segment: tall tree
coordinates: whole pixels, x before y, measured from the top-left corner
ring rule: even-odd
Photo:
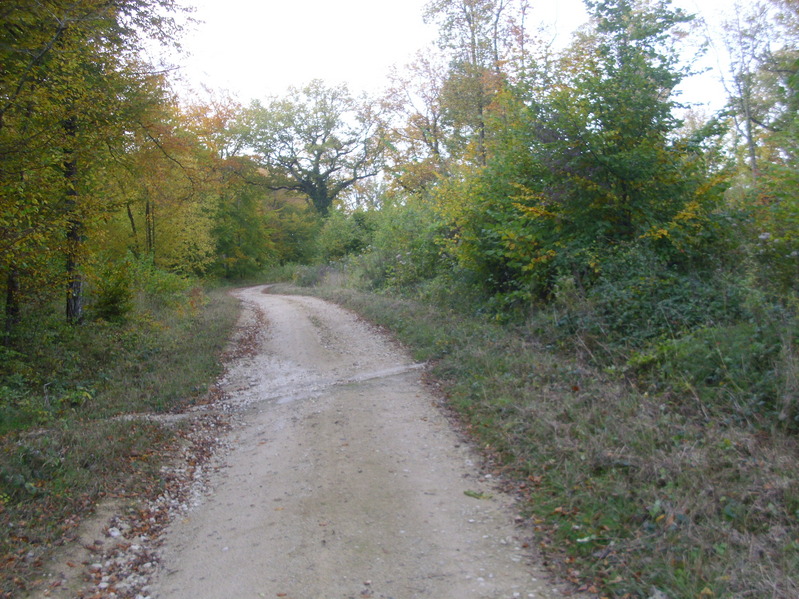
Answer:
[[[674,115],[677,102],[674,90],[690,69],[683,63],[676,45],[680,28],[694,17],[670,6],[670,1],[640,2],[633,0],[585,1],[594,24],[593,31],[579,37],[560,65],[565,79],[551,95],[551,107],[543,109],[540,116],[543,158],[559,179],[552,191],[561,196],[575,226],[574,232],[615,241],[630,240],[672,215],[685,202],[677,169],[679,154],[669,138],[680,124]]]
[[[279,251],[274,239],[278,208],[268,201],[275,194],[270,189],[270,180],[254,158],[246,154],[250,123],[247,110],[231,97],[212,97],[209,101],[193,104],[184,112],[189,122],[189,128],[206,151],[206,159],[203,164],[213,201],[213,234],[215,246],[213,270],[228,278],[239,278],[259,272],[269,263],[277,261]]]
[[[757,137],[758,123],[764,124],[767,116],[762,105],[763,98],[758,96],[758,77],[759,63],[766,51],[769,41],[767,36],[771,28],[768,22],[768,9],[764,3],[756,3],[745,8],[740,3],[736,3],[734,17],[725,23],[725,44],[730,57],[731,87],[728,92],[730,96],[738,127],[742,132],[745,142],[750,171],[753,179],[757,179],[758,168]]]
[[[702,136],[712,133],[711,129],[701,130],[693,141],[680,138],[674,110],[677,105],[674,89],[689,70],[681,61],[677,45],[681,27],[692,17],[662,1],[607,0],[587,3],[593,26],[580,34],[562,56],[548,88],[522,83],[499,95],[489,116],[491,127],[497,131],[486,167],[462,174],[460,180],[449,181],[438,193],[442,214],[452,222],[454,231],[450,251],[483,277],[492,292],[510,294],[547,293],[557,275],[566,274],[587,285],[601,267],[600,261],[618,247],[647,239],[662,246],[665,255],[678,256],[686,224],[700,222],[719,195],[719,189],[708,181],[701,157]]]
[[[271,187],[302,193],[320,215],[327,215],[337,198],[345,191],[359,181],[376,175],[379,171],[382,154],[382,144],[377,118],[368,104],[358,102],[350,96],[346,86],[329,87],[319,80],[315,80],[303,88],[290,88],[287,98],[271,100],[265,107],[256,101],[251,107],[253,133],[251,144],[258,153],[271,176],[283,179]]]
[[[509,56],[509,48],[514,38],[510,25],[513,21],[510,12],[511,0],[432,0],[426,5],[425,20],[439,24],[439,47],[450,56],[449,74],[442,89],[441,100],[444,109],[443,113],[450,130],[448,141],[453,152],[458,155],[466,153],[479,164],[485,164],[487,155],[486,140],[488,133],[486,127],[486,112],[496,94],[502,87],[506,74],[503,67]]]
[[[799,72],[799,4],[790,0],[771,0],[747,5],[736,3],[733,16],[724,23],[724,41],[730,61],[729,67],[728,92],[732,111],[744,142],[750,172],[754,180],[758,179],[761,159],[769,160],[781,151],[768,141],[780,138],[775,135],[789,127],[799,106],[799,98],[791,82]]]
[[[446,77],[446,68],[439,56],[431,52],[420,52],[402,73],[395,69],[390,75],[390,85],[382,100],[383,110],[387,123],[387,156],[390,164],[389,169],[398,185],[407,191],[414,192],[423,189],[433,183],[438,176],[446,174],[449,160],[446,144],[446,135],[441,95]]]
[[[756,238],[752,240],[753,259],[761,264],[757,272],[765,287],[781,293],[795,293],[799,266],[799,204],[796,197],[799,163],[799,13],[799,4],[794,0],[770,0],[750,5],[736,5],[733,17],[726,23],[725,40],[730,59],[728,85],[730,106],[742,143],[743,154],[737,191],[747,202],[754,219]]]
[[[49,252],[60,251],[65,254],[65,272],[58,280],[67,284],[67,319],[79,320],[82,313],[82,278],[80,267],[85,221],[93,211],[90,171],[99,151],[102,155],[109,140],[121,138],[134,123],[123,118],[130,115],[130,97],[145,75],[135,57],[144,38],[169,39],[177,29],[170,13],[176,6],[174,0],[61,0],[45,3],[14,0],[3,4],[0,51],[3,69],[0,79],[0,182],[5,192],[0,218],[4,238],[0,247],[0,267],[6,269],[9,291],[16,287],[15,275],[22,257],[29,255],[32,244]],[[39,181],[48,180],[48,187],[37,190],[25,183],[33,172]],[[60,229],[61,239],[54,235]]]

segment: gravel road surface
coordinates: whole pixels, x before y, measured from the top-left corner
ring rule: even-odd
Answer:
[[[223,383],[232,403],[245,412],[245,425],[237,429],[223,468],[206,501],[173,525],[166,535],[160,574],[152,588],[152,596],[161,599],[280,597],[300,599],[394,598],[543,598],[564,596],[544,581],[544,573],[532,563],[526,540],[517,536],[512,499],[494,490],[490,476],[481,475],[471,449],[461,440],[419,380],[421,367],[372,327],[345,310],[315,298],[273,295],[261,286],[237,292],[246,309],[245,318],[259,318],[264,324],[259,352],[234,364]]]

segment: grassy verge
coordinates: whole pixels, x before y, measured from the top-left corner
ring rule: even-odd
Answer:
[[[180,435],[180,428],[138,419],[116,418],[131,413],[178,411],[205,398],[220,368],[219,359],[238,311],[236,300],[220,290],[207,294],[195,287],[164,302],[152,297],[139,299],[138,308],[123,322],[92,321],[77,327],[65,327],[56,319],[28,317],[23,322],[14,351],[6,350],[0,374],[0,527],[9,534],[0,535],[0,597],[14,596],[34,580],[50,549],[71,536],[83,517],[104,497],[130,498],[159,486],[159,466]]]
[[[515,490],[523,496],[548,562],[577,586],[600,596],[622,598],[662,596],[671,598],[756,597],[786,598],[799,596],[799,464],[796,439],[776,429],[750,428],[738,419],[708,418],[701,403],[682,397],[644,393],[627,381],[595,370],[575,357],[563,355],[539,344],[528,329],[508,327],[428,305],[345,290],[317,289],[311,291],[344,305],[392,331],[420,359],[433,361],[432,375],[439,382],[471,434],[494,459]]]

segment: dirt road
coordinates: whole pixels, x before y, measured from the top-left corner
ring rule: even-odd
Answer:
[[[491,478],[479,473],[476,457],[460,438],[419,381],[421,367],[373,328],[342,309],[314,298],[272,295],[264,288],[251,288],[237,292],[245,305],[245,320],[264,323],[258,351],[233,365],[222,384],[242,422],[231,434],[221,470],[212,479],[208,496],[169,528],[161,552],[161,565],[148,593],[155,599],[239,598],[342,599],[365,597],[401,599],[542,598],[563,596],[543,580],[515,526],[512,500],[493,489]]]

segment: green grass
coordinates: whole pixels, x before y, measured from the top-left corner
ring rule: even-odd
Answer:
[[[40,306],[23,320],[12,350],[5,349],[0,372],[0,526],[11,533],[0,536],[0,596],[14,596],[32,580],[50,548],[66,539],[103,496],[134,497],[158,485],[159,468],[180,435],[180,428],[139,419],[117,418],[122,415],[179,411],[206,398],[210,386],[220,371],[220,358],[239,309],[236,300],[221,290],[205,293],[199,287],[172,294],[168,302],[163,295],[143,295],[130,315],[123,321],[112,323],[97,319],[71,328]]]
[[[599,371],[577,358],[541,345],[526,327],[511,327],[426,304],[351,291],[315,288],[312,292],[338,302],[393,332],[418,359],[432,361],[431,374],[472,436],[507,479],[510,488],[521,495],[548,562],[576,586],[596,590],[604,597],[650,597],[655,587],[673,599],[721,597],[799,597],[799,464],[796,439],[779,428],[754,428],[737,418],[710,417],[696,397],[645,391],[618,377]]]

